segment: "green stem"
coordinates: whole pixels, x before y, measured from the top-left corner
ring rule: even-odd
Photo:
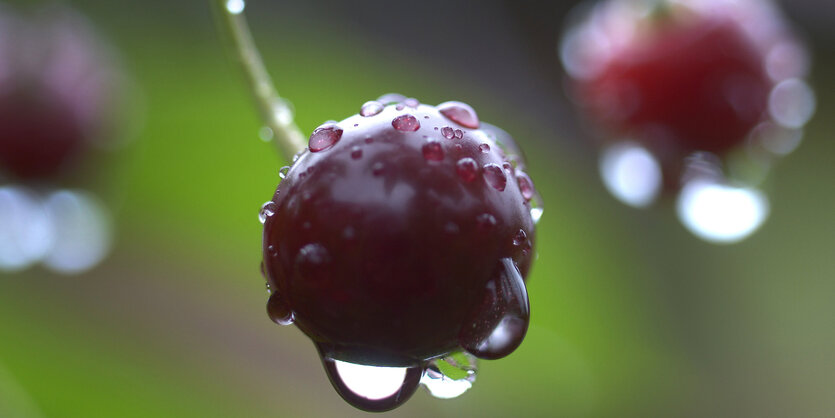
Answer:
[[[220,28],[227,36],[246,77],[266,127],[272,131],[272,135],[280,151],[289,162],[295,154],[306,148],[306,142],[302,133],[293,120],[293,112],[288,103],[279,96],[267,71],[260,54],[254,42],[243,11],[244,7],[244,0],[210,0],[214,6]]]

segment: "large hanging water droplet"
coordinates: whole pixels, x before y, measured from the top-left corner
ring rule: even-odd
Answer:
[[[319,152],[327,149],[335,145],[340,140],[343,133],[343,130],[337,127],[336,125],[328,123],[317,128],[312,134],[309,139],[309,148],[311,152]]]
[[[345,401],[357,408],[370,412],[381,412],[393,409],[403,404],[412,396],[419,385],[423,369],[419,367],[382,367],[361,365],[339,361],[322,356],[323,365],[330,381],[337,392]],[[320,356],[322,351],[320,347]]]
[[[699,237],[705,240],[717,243],[730,243],[737,242],[747,237],[758,229],[768,217],[769,209],[768,199],[763,193],[755,189],[729,186],[700,179],[696,179],[687,183],[682,189],[677,201],[677,210],[679,218],[686,228]]]
[[[383,104],[377,101],[369,101],[362,105],[360,112],[360,115],[364,117],[369,117],[374,116],[382,112],[384,108]]]
[[[518,269],[511,258],[504,258],[499,261],[493,273],[484,290],[483,299],[475,308],[471,315],[471,320],[463,326],[459,338],[459,342],[464,349],[477,357],[484,359],[497,359],[508,355],[520,345],[528,329],[530,314],[528,296],[524,281]]]
[[[290,308],[281,298],[278,293],[272,293],[268,300],[267,307],[268,314],[272,321],[277,324],[285,326],[293,323],[295,319],[293,311]]]
[[[462,126],[473,129],[477,129],[479,126],[479,120],[477,114],[471,106],[461,102],[452,101],[439,104],[437,107],[440,113],[452,121]]]
[[[506,187],[507,182],[507,178],[501,166],[491,163],[484,165],[483,170],[483,175],[487,183],[495,189],[499,191],[504,191]]]
[[[392,126],[397,130],[403,132],[412,132],[417,131],[420,127],[420,122],[413,116],[409,114],[405,114],[395,118],[392,122]]]
[[[262,205],[259,214],[259,219],[260,223],[264,224],[268,218],[275,214],[277,208],[276,204],[272,201],[268,201]]]
[[[421,379],[421,383],[425,386],[432,396],[442,399],[451,399],[459,396],[471,388],[476,379],[477,371],[477,359],[469,353],[463,352],[455,352],[443,358],[431,361],[425,370]]]

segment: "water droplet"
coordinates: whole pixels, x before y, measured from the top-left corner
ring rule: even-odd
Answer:
[[[437,106],[440,113],[452,121],[462,126],[472,129],[477,129],[479,126],[479,120],[477,114],[471,106],[461,102],[452,101],[443,103]]]
[[[536,224],[539,222],[544,212],[544,210],[541,206],[539,207],[533,206],[530,211],[533,223]]]
[[[496,219],[493,215],[488,213],[477,215],[476,220],[477,229],[484,231],[488,231],[495,227],[497,223]]]
[[[428,161],[442,161],[444,157],[444,153],[442,147],[440,143],[435,141],[430,141],[423,144],[422,149],[423,157]]]
[[[420,124],[418,120],[413,116],[408,114],[404,114],[395,118],[392,122],[392,125],[396,130],[404,132],[411,132],[416,131],[420,128]]]
[[[516,176],[517,182],[521,193],[523,197],[526,201],[530,201],[534,197],[535,191],[532,180],[530,178],[526,173],[522,171],[517,171]]]
[[[478,166],[477,162],[473,158],[466,157],[459,160],[456,164],[456,171],[460,178],[466,182],[470,182],[474,181],[477,177],[478,173]]]
[[[414,98],[409,98],[405,100],[404,99],[404,104],[409,107],[412,108],[417,108],[419,105],[420,104],[418,100]]]
[[[361,158],[363,153],[361,148],[358,146],[353,146],[351,152],[351,158],[353,159],[357,159]]]
[[[268,315],[274,323],[281,325],[291,325],[294,321],[294,314],[287,304],[283,302],[277,293],[271,295],[268,300],[267,307]]]
[[[382,162],[377,162],[373,164],[372,169],[372,174],[375,176],[380,176],[384,171],[384,166]]]
[[[374,116],[382,112],[384,108],[383,104],[377,101],[368,101],[361,106],[360,115],[364,117],[369,117]]]
[[[276,204],[272,201],[268,201],[262,205],[259,214],[259,220],[263,225],[268,218],[274,215],[277,208]]]
[[[454,137],[457,139],[462,139],[463,137],[463,131],[462,131],[459,129],[455,129],[454,132]]]
[[[473,311],[468,325],[463,326],[459,338],[459,342],[463,348],[475,356],[484,359],[492,360],[506,356],[515,350],[521,343],[527,331],[530,317],[528,296],[524,281],[518,269],[510,258],[503,258],[498,263],[491,278],[485,287],[483,298]]]
[[[274,134],[271,128],[264,126],[259,131],[259,137],[262,141],[266,142],[270,142],[274,137]]]
[[[471,388],[476,379],[477,371],[477,359],[469,353],[463,352],[455,352],[443,358],[432,360],[424,371],[421,383],[425,386],[432,396],[442,399],[447,399],[456,398]]]
[[[483,153],[489,153],[490,149],[490,147],[488,144],[484,143],[479,145],[479,150]]]
[[[454,222],[447,222],[444,227],[444,232],[451,235],[458,234],[460,230],[459,226]]]
[[[454,130],[450,127],[445,127],[441,129],[441,134],[447,139],[453,139],[454,137]]]
[[[289,172],[290,168],[289,166],[285,166],[279,169],[279,175],[280,179],[285,179],[287,176]]]
[[[507,178],[501,166],[491,163],[484,165],[483,170],[483,176],[488,184],[498,191],[504,191],[506,187],[507,182]]]
[[[754,232],[761,226],[768,216],[769,208],[767,197],[757,189],[728,186],[711,181],[696,179],[685,184],[677,200],[677,212],[679,218],[686,228],[699,237],[705,240],[717,243],[732,243],[740,241]]]
[[[343,130],[332,124],[326,124],[316,129],[310,137],[309,142],[309,148],[311,152],[319,152],[327,149],[335,145],[340,139],[343,133]]]
[[[403,102],[406,100],[406,97],[400,94],[394,93],[388,93],[378,98],[377,101],[385,105]]]
[[[513,239],[513,245],[516,246],[522,246],[522,245],[527,243],[528,242],[527,235],[523,229],[520,229],[515,235]]]
[[[389,367],[369,366],[350,363],[332,359],[322,356],[323,364],[329,379],[337,392],[344,400],[356,408],[370,412],[381,412],[393,409],[405,403],[414,393],[419,385],[422,373],[421,367]]]
[[[268,254],[273,257],[277,256],[278,254],[277,248],[273,245],[268,245],[267,250]]]
[[[662,174],[660,165],[650,152],[637,144],[627,142],[613,145],[603,151],[600,161],[600,174],[606,187],[612,195],[622,202],[634,207],[645,207],[652,203],[660,192],[662,184]]]
[[[225,6],[228,12],[234,15],[237,15],[243,12],[245,8],[245,2],[242,0],[227,0]]]
[[[403,111],[401,110],[405,109],[405,105],[401,103],[402,104],[397,104],[395,108],[398,111]]]

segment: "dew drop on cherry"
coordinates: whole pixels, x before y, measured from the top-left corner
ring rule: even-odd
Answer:
[[[420,122],[413,116],[409,114],[397,116],[392,122],[392,126],[397,130],[403,132],[412,132],[417,131],[420,127]]]
[[[483,167],[483,175],[487,183],[495,189],[499,191],[504,191],[506,187],[507,182],[507,178],[501,166],[491,163],[487,164]]]
[[[470,182],[474,181],[477,177],[478,173],[478,166],[477,162],[473,158],[466,157],[459,160],[456,164],[456,171],[459,177],[466,182]]]
[[[268,201],[262,205],[259,214],[259,220],[263,225],[268,218],[274,215],[276,210],[276,204],[272,201]]]
[[[457,139],[462,139],[463,137],[463,131],[462,131],[459,129],[455,129],[454,132],[454,137]]]
[[[372,169],[372,174],[375,176],[379,176],[383,174],[384,170],[384,164],[381,162],[377,162],[373,164]]]
[[[407,98],[401,94],[393,93],[388,93],[378,98],[377,101],[385,105],[403,102]]]
[[[520,171],[516,173],[516,177],[519,187],[521,193],[523,197],[526,201],[530,201],[535,195],[535,191],[532,180],[530,178],[525,172]]]
[[[280,179],[285,179],[287,176],[289,172],[290,168],[289,166],[283,166],[285,167],[281,167],[279,171],[279,175]]]
[[[493,215],[488,213],[477,215],[476,219],[476,223],[478,230],[483,231],[488,231],[495,227],[497,223],[496,219]]]
[[[359,159],[362,157],[363,153],[362,149],[357,146],[353,146],[351,152],[351,158],[354,159]]]
[[[290,325],[295,321],[294,314],[287,304],[281,299],[277,293],[273,293],[268,299],[267,308],[268,314],[272,321],[280,325]]]
[[[459,342],[464,349],[478,358],[491,360],[505,357],[517,348],[522,341],[528,329],[530,314],[528,296],[523,277],[511,258],[503,258],[498,263],[491,278],[484,289],[483,297],[472,313],[468,325],[463,326],[459,335]]]
[[[445,139],[453,139],[454,137],[454,130],[450,127],[445,127],[441,129],[441,133]]]
[[[309,148],[311,152],[319,152],[327,149],[335,145],[341,138],[343,130],[332,124],[326,124],[316,129],[310,137],[309,142]]]
[[[490,147],[488,144],[484,143],[479,145],[479,150],[483,153],[489,153],[490,151]]]
[[[360,115],[364,117],[369,117],[374,116],[382,112],[384,108],[383,104],[377,101],[368,101],[361,106]]]
[[[417,99],[413,98],[407,98],[403,103],[407,106],[413,108],[417,108],[420,104],[420,103]]]
[[[522,245],[527,243],[527,235],[523,229],[520,229],[516,234],[513,239],[513,245],[516,246],[522,246]]]
[[[477,114],[471,106],[461,102],[452,101],[440,104],[437,107],[441,114],[452,121],[467,128],[473,129],[477,129],[480,123]]]
[[[424,159],[428,161],[442,161],[444,157],[444,153],[440,143],[435,141],[429,141],[422,146],[422,151]]]

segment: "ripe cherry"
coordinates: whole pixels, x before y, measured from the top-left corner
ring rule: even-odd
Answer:
[[[68,9],[54,7],[41,9],[31,16],[18,16],[6,9],[0,17],[0,35],[5,41],[0,42],[0,115],[0,176],[6,176],[25,182],[52,179],[69,172],[83,159],[113,114],[111,108],[115,83],[115,68],[108,51],[83,18]]]
[[[310,147],[295,161],[262,211],[264,226],[264,271],[272,293],[267,307],[271,317],[280,324],[295,323],[318,347],[335,388],[351,403],[366,410],[386,410],[403,403],[413,391],[431,360],[461,349],[487,360],[506,356],[522,342],[530,316],[524,280],[531,266],[535,233],[532,213],[539,214],[534,190],[516,146],[502,130],[479,122],[474,110],[463,103],[449,102],[437,107],[420,104],[415,100],[388,95],[387,102],[366,102],[358,115],[316,129],[310,139]],[[349,393],[333,361],[392,367],[407,367],[402,389],[389,397],[372,401]]]
[[[607,142],[631,141],[647,149],[660,163],[667,186],[677,191],[688,156],[698,152],[708,152],[721,156],[744,145],[756,127],[780,117],[774,113],[775,92],[781,82],[805,76],[808,69],[808,58],[777,10],[769,1],[700,0],[641,2],[626,0],[610,0],[597,3],[587,17],[567,33],[562,46],[562,57],[570,76],[569,90]]]
[[[567,32],[560,49],[569,78],[568,89],[605,146],[600,161],[600,172],[609,191],[620,200],[635,207],[649,206],[661,192],[677,195],[677,212],[683,224],[700,238],[716,242],[736,242],[756,230],[768,216],[768,199],[757,189],[767,176],[772,160],[793,150],[802,136],[802,127],[815,111],[814,93],[802,79],[808,74],[809,56],[775,6],[767,0],[660,0],[648,2],[633,0],[602,0],[588,10],[588,14]]]

